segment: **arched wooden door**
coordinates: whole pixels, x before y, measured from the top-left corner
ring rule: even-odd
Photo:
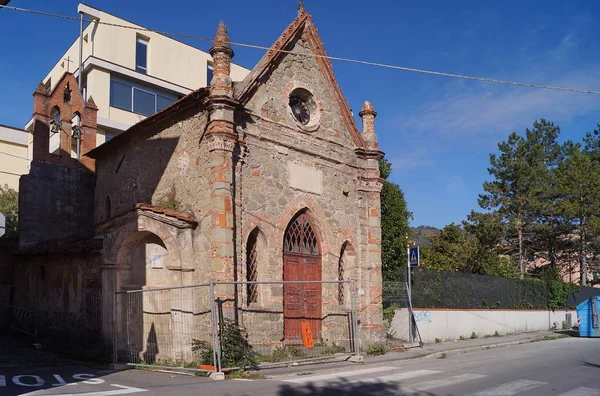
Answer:
[[[292,220],[286,230],[284,240],[284,269],[283,277],[284,281],[321,281],[321,256],[319,239],[306,213],[301,213]],[[301,283],[297,284],[284,284],[284,332],[285,342],[289,344],[302,344],[301,322],[305,321],[310,324],[313,340],[318,341],[321,337],[322,287],[320,283]]]

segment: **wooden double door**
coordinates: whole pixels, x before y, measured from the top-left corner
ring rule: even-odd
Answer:
[[[302,322],[307,322],[310,326],[312,337],[317,342],[321,337],[322,301],[322,286],[320,282],[322,278],[321,259],[319,240],[311,223],[306,214],[300,214],[293,219],[286,231],[284,242],[284,266],[283,281],[312,281],[312,283],[284,283],[284,335],[286,344],[302,344]]]

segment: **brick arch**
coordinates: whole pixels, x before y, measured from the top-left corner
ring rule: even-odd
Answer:
[[[291,220],[299,213],[303,211],[307,214],[319,238],[321,252],[321,256],[324,257],[333,254],[338,255],[332,249],[332,243],[334,240],[332,232],[324,213],[318,204],[308,197],[299,197],[290,201],[282,212],[277,227],[278,230],[277,241],[282,245],[286,230]]]
[[[169,252],[171,265],[177,267],[181,267],[181,256],[179,248],[174,236],[167,227],[152,219],[143,219],[143,227],[139,227],[139,224],[135,224],[121,228],[117,233],[108,256],[110,261],[120,266],[127,265],[126,258],[130,256],[133,250],[139,241],[139,234],[142,230],[153,234],[160,238]]]

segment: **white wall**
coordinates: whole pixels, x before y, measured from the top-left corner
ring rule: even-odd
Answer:
[[[502,335],[518,333],[542,331],[551,329],[554,323],[560,330],[568,312],[572,314],[572,323],[576,322],[576,310],[566,311],[524,310],[467,310],[415,309],[414,312],[419,332],[424,343],[434,343],[436,338],[443,340],[458,340],[461,336],[469,338],[473,332],[480,338],[497,332]],[[396,310],[390,330],[398,338],[405,339],[408,331],[408,309],[402,308]]]

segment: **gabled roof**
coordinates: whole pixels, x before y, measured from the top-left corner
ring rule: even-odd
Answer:
[[[288,45],[305,32],[307,36],[307,42],[313,53],[319,70],[330,84],[336,101],[340,109],[341,116],[357,148],[365,148],[365,143],[354,121],[352,114],[333,72],[332,65],[326,53],[322,42],[310,14],[301,8],[297,17],[284,31],[243,81],[234,86],[236,99],[243,105],[247,104],[252,95],[261,84],[261,80],[281,59],[287,55],[285,51]]]

